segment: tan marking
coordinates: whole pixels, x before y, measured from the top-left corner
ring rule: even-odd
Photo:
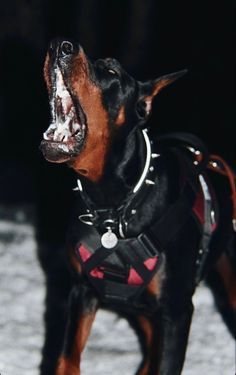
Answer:
[[[56,375],[80,375],[80,370],[78,366],[71,363],[70,359],[66,358],[65,356],[61,356],[59,359],[57,368],[56,373]]]
[[[174,81],[172,80],[174,79],[170,79],[166,78],[167,79],[161,79],[156,81],[152,95],[152,97],[156,96],[163,88],[167,86]]]
[[[230,305],[231,305],[234,310],[236,310],[236,276],[229,261],[229,260],[225,254],[223,254],[219,260],[217,264],[216,268],[222,278],[225,287],[228,295]]]
[[[77,258],[76,257],[74,248],[71,247],[68,252],[69,254],[69,260],[72,266],[75,270],[77,272],[80,274],[82,273],[82,268]]]
[[[150,346],[152,341],[153,333],[153,329],[151,323],[149,319],[142,315],[141,314],[138,318],[139,323],[142,329],[145,334],[145,337],[147,346]]]
[[[142,330],[145,335],[145,339],[147,348],[147,356],[145,359],[145,361],[141,369],[138,374],[139,375],[147,375],[148,373],[149,368],[150,364],[150,356],[152,343],[153,335],[153,329],[150,320],[149,320],[144,316],[142,315],[138,317],[138,321]]]
[[[78,322],[77,329],[71,355],[68,357],[63,356],[59,359],[57,368],[56,375],[80,375],[80,367],[81,355],[86,343],[90,333],[93,321],[95,320],[96,310],[92,312],[85,314],[81,316]]]
[[[77,96],[82,108],[86,115],[87,121],[87,133],[84,147],[78,156],[68,164],[77,172],[85,176],[89,179],[94,182],[98,181],[103,175],[106,157],[109,149],[110,141],[110,131],[108,121],[108,116],[106,111],[103,107],[102,101],[101,90],[92,82],[88,78],[88,70],[87,61],[83,53],[80,53],[78,57],[76,57],[72,65],[71,70],[73,73],[73,77],[71,77],[71,84],[74,94]]]
[[[160,298],[161,294],[161,279],[159,275],[157,274],[155,274],[151,281],[148,285],[147,287],[147,291],[154,296],[158,298]]]
[[[116,125],[119,126],[123,125],[125,122],[125,108],[126,107],[122,106],[119,111],[115,122]]]
[[[151,94],[143,98],[143,99],[146,103],[146,111],[149,116],[150,111],[151,113],[152,104],[154,97],[165,87],[174,81],[176,79],[166,78],[165,79],[159,78],[154,85],[153,89]]]
[[[49,54],[47,53],[44,65],[44,77],[47,87],[47,88],[50,93],[51,89],[51,82],[49,70],[49,60],[50,62]]]
[[[160,267],[157,272],[153,277],[148,285],[146,289],[147,292],[154,296],[154,297],[159,299],[161,297],[162,287],[164,282],[165,276],[165,258],[164,258]]]
[[[142,330],[145,335],[146,344],[147,350],[147,355],[144,363],[137,375],[148,375],[150,370],[151,364],[153,360],[157,362],[159,362],[158,358],[160,358],[159,355],[159,349],[153,346],[153,336],[157,334],[157,332],[154,332],[154,327],[151,320],[146,317],[146,316],[141,315],[139,316],[138,317],[138,321]],[[160,373],[158,371],[157,375]]]

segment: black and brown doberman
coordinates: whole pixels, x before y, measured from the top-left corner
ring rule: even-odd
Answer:
[[[219,308],[231,332],[235,336],[236,286],[235,252],[234,247],[236,221],[235,178],[232,171],[220,157],[209,157],[202,142],[193,135],[178,133],[161,137],[156,140],[150,138],[145,125],[150,115],[153,100],[160,90],[183,75],[183,71],[145,82],[140,82],[128,75],[116,60],[109,58],[91,62],[78,44],[67,40],[56,40],[51,43],[46,60],[44,72],[49,93],[52,118],[51,123],[40,146],[46,159],[55,163],[67,163],[77,174],[78,205],[74,208],[68,234],[68,258],[71,264],[73,285],[69,303],[67,327],[62,351],[55,362],[55,370],[44,370],[43,374],[70,375],[79,375],[81,355],[89,335],[96,312],[99,307],[111,309],[126,317],[137,333],[144,358],[137,371],[137,375],[180,375],[182,370],[193,309],[192,296],[199,281],[206,278],[214,294]]]

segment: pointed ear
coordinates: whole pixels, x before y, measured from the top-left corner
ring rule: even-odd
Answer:
[[[165,87],[175,81],[182,76],[187,73],[186,69],[180,71],[159,77],[158,79],[142,83],[141,84],[140,106],[142,107],[142,114],[146,116],[145,117],[149,115],[151,111],[153,98]],[[144,111],[145,108],[145,113]]]

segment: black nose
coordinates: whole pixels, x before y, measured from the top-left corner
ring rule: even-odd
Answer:
[[[74,47],[73,44],[69,41],[62,41],[61,44],[60,44],[58,49],[59,55],[63,56],[62,57],[71,55],[71,53],[72,55],[74,51]]]
[[[78,52],[80,48],[78,43],[75,43],[71,41],[57,38],[57,39],[52,40],[49,47],[49,53],[52,57],[57,58],[57,57],[61,58],[70,56],[71,55],[76,52]]]

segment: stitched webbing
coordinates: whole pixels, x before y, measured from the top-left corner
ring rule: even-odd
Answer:
[[[232,194],[231,196],[233,208],[232,219],[234,231],[236,231],[236,176],[231,168],[226,162],[226,161],[219,156],[217,155],[210,155],[210,161],[208,164],[207,168],[213,171],[221,174],[227,177],[228,177]],[[221,163],[220,164],[219,166],[217,162]]]

